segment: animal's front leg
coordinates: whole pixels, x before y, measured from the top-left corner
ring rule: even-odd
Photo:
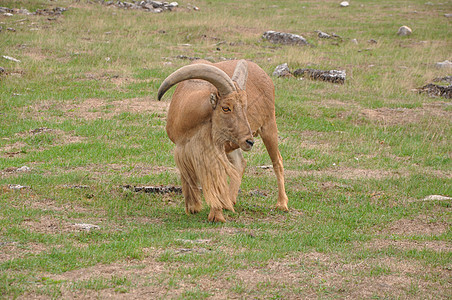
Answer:
[[[235,205],[237,201],[238,192],[241,184],[241,180],[245,171],[246,163],[245,159],[243,157],[240,149],[237,149],[227,154],[228,159],[233,165],[237,171],[239,176],[240,177],[234,178],[230,178],[229,188],[229,192],[231,200],[231,202]]]
[[[222,209],[211,208],[208,218],[208,221],[213,222],[222,222],[222,223],[226,222],[226,220],[223,215]]]

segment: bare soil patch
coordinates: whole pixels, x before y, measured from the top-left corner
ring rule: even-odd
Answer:
[[[349,179],[353,180],[366,179],[376,179],[376,180],[393,177],[397,177],[406,176],[406,172],[400,171],[377,170],[369,169],[365,169],[342,167],[333,168],[322,170],[285,170],[285,176],[289,178],[313,176],[318,177],[328,176],[335,177],[339,179]],[[254,167],[256,168],[251,168],[245,173],[249,176],[259,176],[263,175],[270,176],[274,173],[272,167],[265,169],[258,167]]]
[[[132,169],[130,165],[116,164],[109,164],[105,165],[91,164],[86,166],[82,166],[66,170],[66,172],[71,172],[75,171],[88,172],[93,176],[97,176],[114,173],[117,174],[119,173],[125,177],[138,176],[145,176],[151,174],[159,174],[164,172],[174,174],[179,174],[178,169],[174,167],[160,166],[156,166],[140,164],[134,165]]]
[[[29,243],[25,245],[22,245],[17,242],[0,242],[0,263],[8,261],[14,259],[21,258],[25,257],[30,254],[37,254],[42,252],[48,250],[48,246],[42,244],[36,243]]]
[[[390,126],[395,125],[401,125],[413,123],[417,123],[421,121],[430,118],[452,119],[452,112],[445,110],[446,104],[443,102],[434,102],[436,103],[427,104],[422,107],[424,108],[407,109],[409,108],[389,108],[367,109],[362,109],[360,114],[371,121]]]
[[[60,119],[65,120],[68,118],[72,118],[88,120],[105,119],[110,119],[124,112],[135,113],[155,114],[160,118],[166,118],[166,112],[170,102],[156,101],[150,97],[144,98],[136,98],[113,101],[109,101],[101,99],[93,98],[87,99],[82,102],[66,103],[57,103],[50,101],[45,101],[29,107],[27,109],[24,113],[35,119]],[[51,116],[51,111],[59,111],[63,112],[64,116],[60,117]]]
[[[440,235],[446,232],[450,226],[448,223],[439,221],[434,222],[428,219],[430,217],[421,215],[413,219],[401,219],[390,224],[385,228],[381,232],[385,234],[398,235],[410,236],[417,235]]]
[[[445,241],[426,241],[404,240],[395,240],[379,239],[375,239],[365,244],[365,248],[378,249],[376,250],[384,249],[390,247],[403,250],[408,250],[412,249],[421,250],[427,249],[439,252],[452,252],[452,243]]]
[[[101,118],[111,118],[124,112],[139,113],[150,113],[148,114],[156,113],[162,118],[166,116],[166,113],[169,103],[159,101],[155,101],[150,98],[141,99],[135,98],[133,99],[128,99],[109,102],[99,99],[86,99],[83,103],[66,105],[61,108],[67,117],[80,118],[90,120]]]

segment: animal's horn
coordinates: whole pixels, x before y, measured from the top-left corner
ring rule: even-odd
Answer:
[[[233,91],[237,90],[236,89],[233,82],[229,76],[223,71],[215,66],[204,64],[191,64],[183,67],[177,70],[168,76],[163,82],[160,87],[158,91],[158,100],[160,100],[167,90],[176,84],[182,81],[192,79],[200,79],[208,81],[216,87],[220,95],[226,95]]]
[[[239,60],[237,64],[233,74],[232,79],[235,83],[236,82],[240,89],[245,90],[248,73],[248,64],[246,60]]]

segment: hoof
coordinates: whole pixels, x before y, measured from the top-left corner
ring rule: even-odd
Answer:
[[[225,219],[221,210],[215,210],[211,209],[211,210],[208,217],[208,221],[211,222],[219,222],[223,223],[226,222],[226,219]]]
[[[288,212],[289,210],[287,204],[285,204],[277,203],[276,206],[277,209],[281,211]]]
[[[194,205],[186,204],[186,213],[189,214],[194,214],[199,213],[202,209],[202,205]]]

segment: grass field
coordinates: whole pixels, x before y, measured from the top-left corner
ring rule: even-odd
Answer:
[[[310,299],[314,298],[391,299],[452,299],[452,200],[426,198],[431,195],[452,196],[452,101],[412,92],[437,78],[452,75],[452,69],[436,68],[434,63],[452,59],[452,17],[452,2],[447,0],[379,1],[353,0],[348,8],[341,8],[338,1],[248,1],[180,0],[178,9],[158,14],[103,5],[96,1],[0,0],[0,7],[36,9],[68,8],[60,15],[0,14],[0,66],[6,70],[0,74],[0,298],[13,299],[81,298],[168,299]],[[179,55],[216,61],[245,58],[258,63],[270,76],[277,65],[287,62],[291,68],[345,69],[347,77],[344,85],[299,78],[272,78],[276,88],[276,112],[290,211],[286,213],[275,210],[277,191],[273,170],[261,167],[272,164],[260,139],[245,157],[248,163],[235,213],[225,212],[226,224],[208,223],[208,206],[200,214],[187,216],[181,194],[153,194],[129,191],[122,186],[167,185],[181,186],[173,157],[173,146],[165,133],[166,115],[170,94],[158,103],[156,90],[167,75],[190,62]],[[312,46],[275,45],[260,38],[267,29],[303,35]],[[338,34],[342,39],[319,39],[315,30]],[[405,38],[396,34],[401,25],[412,27],[413,33]],[[97,225],[88,231],[77,224]],[[21,62],[10,61],[2,56],[13,57]]]

